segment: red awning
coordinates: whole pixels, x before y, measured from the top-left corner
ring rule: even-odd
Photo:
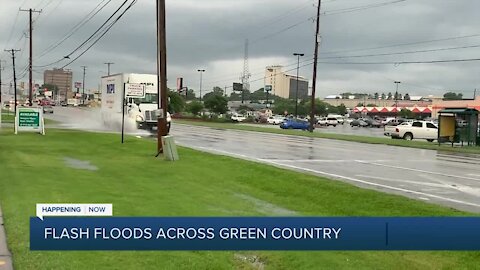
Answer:
[[[421,113],[421,110],[418,108],[416,107],[411,110],[413,113]]]
[[[387,108],[385,107],[384,107],[379,111],[382,113],[388,113],[389,112]]]
[[[422,113],[432,113],[432,110],[429,108],[425,108]]]
[[[368,109],[366,108],[364,108],[363,107],[362,112],[368,112]]]
[[[356,106],[353,110],[354,113],[356,113],[360,112],[358,108]]]
[[[395,106],[391,111],[392,112],[398,112],[398,110]]]
[[[380,111],[375,107],[374,107],[369,111],[373,113],[377,113]]]

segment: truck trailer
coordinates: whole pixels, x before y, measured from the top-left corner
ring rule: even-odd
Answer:
[[[158,92],[157,91],[157,75],[145,74],[122,73],[102,77],[101,83],[102,95],[101,111],[103,120],[106,125],[115,125],[119,123],[122,113],[122,101],[125,97],[123,96],[125,84],[130,83],[145,85],[145,97],[130,97],[126,98],[125,113],[125,117],[126,121],[134,121],[138,129],[152,130],[157,127]],[[168,125],[170,125],[170,117],[167,117]]]

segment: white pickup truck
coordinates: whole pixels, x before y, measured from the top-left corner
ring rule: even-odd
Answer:
[[[234,114],[231,116],[231,120],[234,122],[242,122],[246,120],[246,117],[242,115],[238,114]]]
[[[406,140],[421,139],[425,139],[430,142],[434,141],[434,140],[438,139],[438,127],[434,123],[427,121],[415,121],[411,122],[405,122],[397,126],[391,134],[391,138],[398,139],[402,138]]]

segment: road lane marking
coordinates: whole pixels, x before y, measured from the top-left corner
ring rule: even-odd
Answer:
[[[459,204],[477,207],[480,207],[480,204],[473,203],[464,201],[422,192],[381,184],[376,183],[362,180],[346,176],[339,175],[312,169],[300,167],[292,165],[284,164],[272,161],[265,160],[263,161],[260,159],[240,154],[233,153],[229,152],[206,147],[196,147],[186,146],[189,147],[199,149],[212,153],[221,153],[225,154],[229,156],[240,157],[248,160],[252,160],[263,163],[274,165],[281,168],[286,167],[297,170],[309,172],[323,175],[346,180],[382,188],[423,196],[451,202]]]
[[[369,162],[360,160],[355,160],[359,163],[364,164],[368,164],[378,166],[403,170],[405,170],[417,172],[429,174],[442,176],[446,177],[457,178],[468,180],[477,181],[478,183],[479,179],[470,177],[455,175],[446,174],[437,172],[427,171],[419,169],[410,168],[398,166],[383,164],[373,162]]]

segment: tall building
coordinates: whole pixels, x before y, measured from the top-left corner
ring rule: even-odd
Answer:
[[[288,74],[282,71],[283,66],[270,66],[266,68],[265,79],[265,85],[272,85],[272,91],[271,93],[277,96],[288,99],[295,99],[297,88],[297,79],[296,75]],[[304,99],[308,98],[308,89],[309,81],[305,78],[299,75],[298,80],[298,99]]]
[[[46,70],[44,73],[44,84],[51,84],[57,86],[58,90],[58,96],[55,98],[58,100],[65,100],[69,98],[73,98],[74,94],[72,90],[72,71],[67,69],[54,69],[52,70]]]

